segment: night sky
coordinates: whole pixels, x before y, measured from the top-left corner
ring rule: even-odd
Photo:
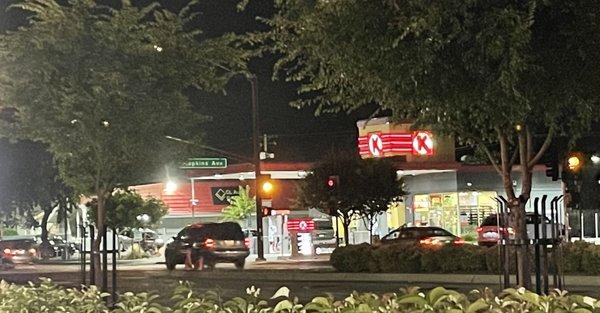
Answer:
[[[355,150],[356,132],[355,120],[369,116],[371,111],[367,109],[348,115],[344,113],[323,115],[318,117],[314,117],[314,108],[297,109],[289,106],[289,102],[295,99],[296,93],[294,86],[281,80],[272,81],[272,66],[276,58],[272,54],[259,59],[253,60],[250,65],[251,70],[258,76],[261,133],[274,137],[269,143],[269,151],[276,154],[275,161],[310,161],[318,159],[324,152],[334,149]],[[251,156],[252,117],[250,96],[251,92],[249,83],[243,78],[239,77],[232,80],[226,89],[226,95],[200,92],[192,92],[189,97],[195,108],[205,115],[214,118],[205,125],[205,143],[211,146],[236,153]],[[272,1],[262,0],[252,0],[245,11],[240,12],[235,8],[239,0],[203,0],[194,8],[202,14],[197,18],[198,26],[203,32],[203,36],[212,37],[231,32],[240,34],[265,29],[265,25],[256,20],[256,16],[269,17],[274,11]],[[5,7],[13,1],[0,0],[0,29],[13,29],[24,20],[13,11],[5,12]],[[163,1],[169,7],[181,6],[188,2],[181,0]]]

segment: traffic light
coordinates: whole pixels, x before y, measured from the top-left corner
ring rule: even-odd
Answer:
[[[273,212],[273,208],[269,207],[262,207],[262,216],[270,216],[274,214],[272,214]]]
[[[580,180],[579,174],[581,170],[584,165],[585,160],[583,154],[579,152],[570,152],[566,157],[563,164],[562,177],[563,181],[568,184],[573,184]]]
[[[335,191],[339,183],[339,176],[335,175],[330,175],[332,176],[329,176],[326,182],[326,185],[327,189],[331,192]]]
[[[568,170],[574,173],[578,173],[583,165],[584,160],[582,154],[580,153],[570,153],[567,158],[566,165]]]
[[[553,161],[546,164],[546,176],[552,178],[552,181],[557,181],[559,177],[559,166],[557,161]]]
[[[275,186],[271,179],[271,176],[267,174],[262,174],[264,175],[259,175],[258,180],[258,193],[260,197],[264,199],[268,199],[272,198],[273,193],[275,189]]]

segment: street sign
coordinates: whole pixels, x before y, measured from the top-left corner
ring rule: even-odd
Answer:
[[[179,168],[184,169],[210,169],[227,168],[227,158],[190,158]]]

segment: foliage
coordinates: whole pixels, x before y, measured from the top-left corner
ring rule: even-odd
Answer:
[[[356,196],[362,204],[357,213],[362,216],[372,237],[373,228],[378,216],[386,212],[393,201],[402,201],[401,196],[405,195],[403,188],[403,180],[399,179],[396,170],[390,162],[386,160],[376,159],[369,159],[361,161],[364,163],[361,174],[362,187],[360,191]]]
[[[351,245],[347,246],[347,249],[337,249],[330,255],[330,262],[334,268],[344,268],[348,272],[363,272],[370,271],[377,264],[371,264],[373,259],[372,254],[373,250],[370,245],[365,243],[358,245]],[[348,254],[354,255],[356,257],[348,258]]]
[[[404,194],[402,187],[402,181],[397,178],[396,172],[388,161],[381,160],[363,160],[349,153],[338,152],[328,154],[310,170],[309,174],[298,185],[297,206],[304,208],[315,208],[326,214],[340,217],[344,228],[345,242],[348,242],[348,226],[353,216],[358,215],[369,218],[370,223],[378,215],[386,211],[390,202],[394,201]],[[339,180],[334,190],[328,190],[327,181],[330,176],[337,176]]]
[[[467,1],[371,0],[325,1],[284,0],[276,2],[277,14],[265,21],[271,28],[269,32],[250,36],[249,41],[265,44],[267,49],[282,56],[275,66],[276,72],[297,83],[301,98],[292,104],[300,107],[314,105],[317,113],[353,110],[374,102],[382,109],[391,110],[395,119],[413,120],[416,126],[427,126],[439,134],[453,136],[460,142],[475,146],[484,151],[503,180],[506,194],[514,217],[510,222],[518,239],[527,240],[524,212],[531,193],[533,169],[557,135],[566,136],[573,141],[582,135],[599,116],[600,69],[600,24],[597,17],[600,13],[600,3],[592,0],[574,2],[557,0],[520,2],[475,0]],[[529,268],[523,251],[517,254],[524,286],[529,286]],[[512,169],[517,163],[521,176],[521,189],[518,193],[512,183]],[[495,150],[499,150],[499,160],[495,155]]]
[[[228,200],[230,205],[223,209],[222,212],[223,219],[226,221],[241,221],[247,219],[251,214],[256,212],[256,203],[255,198],[250,196],[250,187],[248,186],[245,187],[239,186],[239,194],[233,196]]]
[[[62,179],[78,193],[98,199],[96,229],[104,228],[106,199],[115,188],[129,186],[146,180],[161,170],[166,163],[183,161],[194,146],[168,140],[166,136],[198,140],[201,124],[206,118],[192,110],[187,94],[190,89],[221,91],[232,76],[246,72],[246,53],[237,45],[238,37],[231,34],[216,38],[200,39],[200,31],[191,26],[197,14],[190,10],[197,1],[191,1],[178,12],[168,11],[155,2],[145,5],[135,5],[128,0],[109,6],[93,0],[21,0],[10,6],[27,12],[29,25],[0,35],[0,100],[7,117],[2,120],[1,134],[38,141],[47,145],[57,164]],[[100,251],[101,231],[92,245],[93,251]],[[94,253],[97,273],[99,277],[99,257]]]
[[[591,297],[570,294],[556,290],[547,296],[541,296],[524,289],[507,289],[496,295],[489,289],[464,294],[438,286],[426,292],[414,287],[403,288],[398,291],[381,295],[370,293],[354,292],[344,299],[339,300],[330,295],[316,297],[305,303],[301,302],[291,294],[287,287],[281,287],[267,300],[262,297],[260,288],[251,287],[247,288],[245,297],[226,298],[222,294],[212,291],[197,293],[189,282],[181,282],[174,290],[172,299],[174,304],[169,308],[158,303],[158,296],[145,293],[134,294],[130,292],[122,294],[112,310],[107,308],[102,298],[107,295],[102,294],[94,287],[84,291],[59,287],[46,280],[40,285],[18,286],[3,281],[0,285],[0,310],[8,312],[28,308],[29,312],[86,312],[119,313],[141,312],[156,313],[170,312],[287,313],[303,312],[312,313],[330,312],[341,313],[385,312],[464,312],[468,313],[483,312],[573,312],[584,313],[597,311],[600,307],[600,301]]]
[[[0,214],[3,218],[5,224],[21,225],[26,228],[41,227],[41,238],[43,242],[47,242],[48,238],[47,222],[51,213],[58,208],[58,223],[63,220],[65,213],[72,210],[74,201],[72,189],[65,185],[60,177],[51,154],[45,148],[42,144],[29,141],[11,142],[2,139],[0,170],[1,175],[0,188],[4,195],[0,201]],[[40,212],[44,213],[41,220],[36,220],[34,216]],[[13,220],[11,224],[8,220]]]
[[[106,225],[111,228],[115,228],[121,231],[126,230],[149,227],[157,227],[160,223],[162,219],[168,212],[168,208],[161,200],[154,198],[144,198],[133,190],[127,190],[117,189],[106,199],[106,208],[107,212],[106,219]],[[88,212],[92,221],[97,218],[97,200],[92,200],[87,205],[90,209]],[[150,217],[148,223],[138,220],[139,215],[146,214]]]
[[[373,247],[367,244],[355,245],[336,248],[330,259],[331,265],[337,270],[343,272],[383,272],[406,273],[480,273],[497,274],[502,271],[501,263],[498,247],[484,247],[473,245],[447,246],[437,249],[433,249],[410,247],[403,245],[385,245],[377,247]],[[564,273],[595,275],[599,275],[600,246],[583,242],[561,244],[563,258],[559,265]],[[515,273],[516,267],[514,260],[515,251],[514,247],[509,247],[510,264],[509,269],[511,273]],[[531,246],[527,255],[529,262],[533,265],[533,249]],[[549,265],[551,269],[555,268],[555,263],[549,251]]]

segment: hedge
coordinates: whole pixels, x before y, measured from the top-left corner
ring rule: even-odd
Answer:
[[[485,247],[473,245],[451,246],[445,246],[436,250],[398,245],[387,245],[376,247],[366,244],[352,245],[336,248],[331,256],[330,263],[337,270],[341,272],[361,272],[422,273],[468,273],[497,274],[502,270],[499,252],[497,247]],[[589,243],[580,241],[573,243],[565,243],[561,245],[563,256],[561,264],[564,273],[595,275],[600,275],[600,246]],[[510,273],[516,273],[516,262],[510,262]],[[533,247],[530,247],[528,256],[533,265]],[[514,253],[512,246],[509,250],[511,260],[515,260]],[[555,265],[550,259],[549,264],[552,271]]]
[[[245,297],[224,298],[221,294],[214,292],[198,293],[193,290],[191,284],[183,282],[175,289],[171,299],[174,304],[169,307],[159,303],[160,299],[156,295],[125,293],[120,296],[120,300],[111,308],[106,306],[103,299],[106,295],[102,294],[94,287],[85,290],[67,289],[57,286],[47,280],[38,285],[19,286],[1,281],[0,286],[0,312],[20,312],[127,313],[131,312],[146,313],[180,312],[233,313],[368,313],[372,312],[387,313],[412,312],[416,313],[435,312],[471,313],[484,312],[575,312],[580,313],[597,312],[600,308],[600,301],[590,297],[570,295],[565,292],[555,291],[548,296],[540,296],[524,289],[507,289],[496,295],[489,289],[464,294],[438,287],[425,292],[415,288],[403,288],[398,292],[379,295],[372,293],[353,293],[342,300],[327,296],[316,297],[307,302],[301,302],[291,295],[289,288],[283,287],[268,299],[261,297],[261,290],[254,287],[247,288]]]
[[[507,289],[496,295],[489,289],[464,294],[441,287],[434,288],[426,292],[415,288],[402,288],[397,292],[380,295],[372,293],[362,293],[354,292],[342,300],[335,299],[331,295],[316,297],[307,302],[301,302],[290,294],[288,287],[282,287],[268,299],[262,298],[260,288],[251,287],[246,289],[246,297],[225,298],[217,292],[196,293],[190,283],[182,282],[174,290],[170,307],[160,303],[158,296],[145,293],[134,294],[129,292],[121,295],[119,302],[109,309],[104,302],[105,294],[101,294],[95,287],[83,290],[65,288],[57,286],[47,280],[38,285],[19,286],[1,281],[0,286],[0,312],[21,312],[126,313],[130,312],[147,313],[179,312],[234,313],[358,313],[378,312],[382,313],[413,312],[417,313],[432,312],[467,312],[471,313],[484,312],[576,312],[580,313],[597,312],[600,308],[600,301],[594,298],[570,294],[554,290],[549,296],[541,296],[524,289]]]

